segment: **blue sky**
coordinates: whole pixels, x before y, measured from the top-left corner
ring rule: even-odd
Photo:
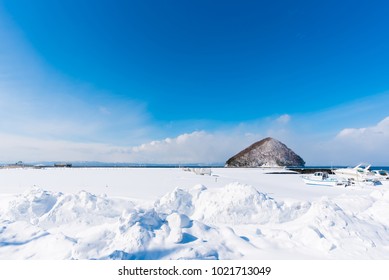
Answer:
[[[300,154],[310,164],[356,164],[362,161],[389,165],[389,152],[385,145],[389,139],[389,130],[386,119],[389,115],[389,18],[389,4],[385,1],[100,1],[0,0],[0,125],[2,161],[83,160],[150,162],[223,162],[242,148],[266,136],[276,137]]]

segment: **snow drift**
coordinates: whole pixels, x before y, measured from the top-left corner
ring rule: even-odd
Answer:
[[[389,259],[389,192],[384,189],[373,191],[365,197],[357,195],[342,195],[330,199],[324,197],[314,202],[298,201],[277,201],[267,194],[260,192],[252,186],[236,183],[219,188],[208,189],[201,184],[188,189],[178,188],[156,200],[152,206],[129,199],[109,197],[105,195],[96,195],[83,191],[75,194],[47,191],[34,187],[22,194],[4,197],[0,201],[0,259],[240,259],[245,258],[256,259],[298,258]]]

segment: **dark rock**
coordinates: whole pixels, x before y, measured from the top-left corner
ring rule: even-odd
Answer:
[[[259,167],[288,166],[304,166],[305,164],[304,160],[290,149],[286,145],[275,139],[269,137],[257,142],[248,147],[229,159],[227,161],[225,167]]]

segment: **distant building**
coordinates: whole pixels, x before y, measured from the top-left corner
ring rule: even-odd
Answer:
[[[54,163],[54,167],[72,167],[72,164],[70,163]]]

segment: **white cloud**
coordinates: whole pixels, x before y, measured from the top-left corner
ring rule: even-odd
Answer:
[[[375,125],[369,127],[357,128],[352,128],[342,129],[336,137],[335,142],[338,146],[338,148],[345,157],[352,159],[356,162],[366,162],[378,165],[387,165],[389,161],[389,116]]]
[[[229,125],[218,125],[218,129],[208,130],[196,130],[190,133],[183,133],[174,138],[168,137],[162,140],[153,141],[131,148],[128,156],[130,162],[157,163],[223,163],[229,158],[253,143],[269,136],[273,137],[285,142],[288,146],[293,147],[296,141],[288,141],[291,137],[291,132],[283,125],[288,123],[291,119],[290,115],[285,114],[276,118],[266,118]]]
[[[239,151],[251,144],[265,137],[270,136],[278,139],[291,148],[305,160],[308,165],[352,165],[362,162],[367,162],[377,165],[388,165],[389,151],[387,147],[389,140],[389,116],[372,126],[340,129],[335,135],[330,136],[313,133],[301,133],[295,129],[296,120],[293,127],[280,126],[276,123],[266,119],[262,121],[242,123],[215,131],[196,130],[190,133],[183,133],[175,137],[170,137],[160,140],[146,142],[141,145],[133,146],[129,143],[117,145],[110,141],[99,143],[95,141],[76,141],[68,139],[66,142],[63,137],[48,138],[37,135],[23,136],[15,134],[4,133],[0,135],[0,147],[1,161],[48,161],[52,160],[81,161],[129,162],[142,163],[222,163]],[[31,131],[43,132],[49,129],[58,134],[62,131],[60,127],[56,128],[55,123],[47,122],[41,128],[32,126]],[[77,129],[84,130],[85,134],[93,133],[94,127],[84,127],[81,122]],[[67,127],[65,122],[61,127],[66,130],[71,130],[75,128],[71,123]],[[143,133],[151,135],[147,131]]]
[[[389,138],[389,116],[388,116],[374,126],[361,128],[346,128],[339,132],[337,136],[336,135],[337,139],[341,140],[354,139],[354,141],[366,141],[372,142],[379,141],[383,138]]]
[[[182,134],[174,138],[167,138],[163,140],[154,141],[134,147],[126,146],[116,146],[102,143],[86,142],[80,142],[57,140],[46,140],[39,138],[12,135],[8,134],[0,134],[0,153],[2,162],[15,162],[20,160],[25,162],[46,161],[93,161],[116,162],[149,163],[222,163],[248,145],[260,139],[258,135],[253,134],[243,135],[231,133],[208,133],[204,131],[194,131],[196,132]]]
[[[183,133],[175,137],[169,137],[162,140],[150,141],[140,145],[132,146],[134,142],[124,140],[129,136],[120,137],[122,141],[112,141],[113,135],[118,135],[118,130],[114,129],[112,133],[107,133],[107,138],[93,137],[103,130],[100,123],[96,120],[90,121],[83,119],[66,118],[62,119],[29,118],[29,116],[15,114],[0,125],[3,129],[0,141],[2,157],[0,161],[11,162],[21,160],[26,162],[31,161],[51,161],[55,160],[74,161],[96,161],[146,163],[223,163],[230,157],[249,145],[267,136],[271,136],[283,141],[288,138],[289,133],[284,126],[279,127],[275,118],[252,121],[224,127],[213,131],[196,130],[190,133]],[[135,142],[140,142],[143,135],[152,135],[156,130],[154,126],[147,127],[146,123],[139,122],[132,125],[124,125],[117,114],[113,116],[103,115],[113,121],[110,125],[119,129],[128,128],[128,134],[136,138]],[[112,112],[108,106],[103,108]],[[283,116],[284,120],[290,118]],[[75,134],[78,138],[74,139]]]
[[[311,141],[311,145],[306,143],[305,151],[309,155],[309,161],[322,164],[347,165],[351,166],[361,163],[370,163],[374,165],[388,165],[389,161],[389,151],[388,147],[389,139],[389,116],[372,126],[353,128],[345,128],[339,131],[333,138],[328,140],[322,139],[316,141]]]
[[[243,134],[233,133],[232,131],[224,132],[209,133],[204,131],[196,131],[191,133],[187,133],[180,135],[175,138],[169,138],[159,141],[155,141],[132,148],[129,154],[130,161],[136,162],[153,163],[222,163],[248,145],[258,140],[259,134]]]
[[[291,119],[291,116],[287,114],[284,114],[280,116],[276,119],[277,124],[278,123],[284,125],[289,123]]]

